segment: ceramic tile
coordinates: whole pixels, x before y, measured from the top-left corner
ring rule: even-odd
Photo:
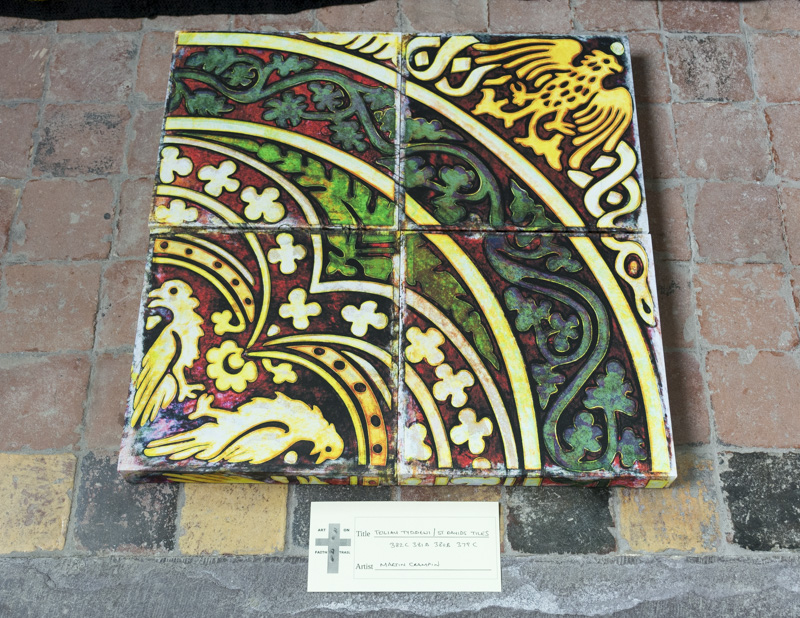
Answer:
[[[650,481],[669,481],[675,472],[664,387],[663,357],[656,306],[650,290],[655,290],[649,236],[633,235],[450,232],[446,233],[406,233],[404,241],[405,277],[402,306],[400,423],[397,473],[401,484],[537,484],[543,482],[645,486]]]
[[[410,36],[404,40],[404,186],[408,193],[405,222],[408,229],[437,227],[480,230],[520,230],[559,231],[569,229],[647,231],[647,224],[627,39],[616,37],[504,37],[484,35]]]
[[[348,231],[317,234],[295,229],[291,232],[220,232],[153,236],[139,323],[132,384],[119,470],[128,477],[180,480],[194,474],[278,482],[317,477],[355,479],[371,483],[387,482],[394,477],[396,386],[394,367],[398,299],[394,297],[398,254],[395,232]]]
[[[399,34],[342,34],[270,35],[235,33],[179,33],[172,65],[151,225],[169,227],[396,227],[395,188],[397,115]]]

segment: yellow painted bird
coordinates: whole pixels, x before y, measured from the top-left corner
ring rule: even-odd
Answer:
[[[200,384],[188,384],[184,373],[199,357],[198,341],[203,335],[201,316],[194,311],[200,303],[193,295],[193,289],[186,283],[176,279],[167,281],[157,289],[150,292],[148,308],[166,308],[172,313],[172,321],[167,324],[144,356],[141,371],[132,377],[135,388],[131,426],[152,422],[161,410],[169,406],[177,396],[179,402],[197,397],[196,392],[205,388]],[[146,323],[146,329],[152,329],[160,320],[159,316],[151,316]]]
[[[285,452],[297,442],[310,441],[315,445],[310,455],[318,455],[317,464],[340,457],[344,449],[344,444],[334,425],[324,418],[319,408],[288,397],[281,392],[277,392],[274,399],[255,397],[232,411],[213,407],[214,396],[206,394],[199,397],[196,410],[187,418],[194,420],[206,416],[214,421],[207,422],[194,429],[149,442],[143,453],[148,457],[167,456],[173,460],[182,460],[191,457],[206,461],[249,462],[255,464],[266,462]]]
[[[496,44],[475,44],[474,49],[486,53],[475,60],[476,64],[500,63],[504,69],[513,70],[519,81],[511,85],[511,107],[504,109],[510,103],[507,98],[495,100],[495,88],[482,88],[483,98],[473,110],[474,114],[486,114],[502,120],[508,129],[521,119],[529,115],[527,136],[514,138],[515,142],[531,148],[555,170],[561,171],[562,142],[565,137],[570,138],[573,145],[578,147],[569,158],[569,166],[577,170],[586,156],[600,146],[607,153],[615,149],[632,120],[633,102],[629,91],[622,87],[606,89],[602,80],[613,74],[624,71],[615,57],[600,50],[595,50],[585,56],[576,67],[574,62],[583,52],[582,43],[573,39],[520,39]],[[514,79],[510,74],[490,81],[498,84]],[[546,138],[539,136],[542,129],[552,135]],[[552,119],[541,122],[552,114]]]

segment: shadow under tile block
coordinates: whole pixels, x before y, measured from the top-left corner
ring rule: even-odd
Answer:
[[[349,484],[351,475],[373,484],[390,482],[394,476],[396,411],[394,366],[397,317],[395,291],[397,252],[394,232],[349,231],[317,233],[295,230],[288,232],[219,232],[154,236],[140,316],[132,388],[119,470],[132,478],[153,477],[180,480],[183,475],[212,474],[233,478],[280,482],[311,476],[334,477]]]
[[[391,484],[563,484],[665,486],[675,475],[660,335],[627,41],[613,37],[452,36],[351,33],[194,33],[177,33],[150,222],[151,248],[140,316],[120,470],[132,480]]]

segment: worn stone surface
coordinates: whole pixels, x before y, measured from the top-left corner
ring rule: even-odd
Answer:
[[[47,357],[35,357],[29,356],[0,358],[0,381],[6,413],[0,415],[0,450],[13,451],[24,449],[42,450],[75,446],[80,439],[79,426],[82,422],[84,402],[86,398],[91,364],[87,354],[67,354]]]
[[[768,133],[762,112],[755,107],[724,104],[687,103],[672,105],[681,167],[688,176],[700,178],[764,180],[770,168]]]
[[[173,549],[174,541],[178,486],[171,484],[154,484],[132,485],[123,480],[116,470],[116,457],[88,453],[84,457],[81,464],[76,513],[75,532],[76,545],[80,548],[95,552],[118,551],[166,551]]]
[[[127,180],[122,186],[120,196],[120,205],[116,236],[114,242],[113,250],[116,255],[126,257],[130,256],[137,257],[145,257],[148,246],[148,216],[152,204],[153,186],[153,181],[151,177]]]
[[[642,157],[642,162],[645,178],[652,179],[659,179],[678,178],[680,174],[677,151],[675,147],[675,134],[672,117],[669,106],[657,105],[641,105],[638,109],[638,123],[640,134]]]
[[[588,31],[630,31],[658,29],[658,14],[657,3],[651,0],[574,0],[572,4],[574,12],[575,21]]]
[[[121,168],[126,125],[130,119],[130,112],[126,106],[112,104],[70,104],[66,105],[48,105],[44,112],[40,141],[34,159],[36,173],[49,173],[55,176],[69,176],[77,174],[106,175],[119,172]]]
[[[431,2],[427,0],[400,0],[400,9],[412,31],[423,32],[485,32],[488,27],[488,13],[487,0],[442,0],[438,2]]]
[[[137,42],[132,35],[109,35],[101,38],[91,39],[67,37],[58,37],[50,69],[50,84],[48,94],[48,99],[61,102],[74,101],[98,101],[103,102],[124,101],[132,90],[132,63],[136,58],[138,49]]]
[[[668,348],[686,348],[692,346],[696,338],[695,306],[692,291],[692,283],[689,263],[684,262],[662,261],[656,261],[657,292],[659,305],[663,344]]]
[[[55,352],[69,350],[88,350],[92,348],[100,275],[100,263],[88,263],[79,265],[46,264],[38,265],[12,265],[5,268],[5,303],[0,314],[0,332],[5,333],[0,340],[0,353],[28,351],[33,352]]]
[[[714,552],[721,542],[721,536],[714,489],[713,461],[690,452],[678,453],[677,462],[678,478],[669,488],[659,491],[623,488],[618,490],[620,518],[617,524],[621,537],[630,550],[651,553],[673,550],[697,553]]]
[[[709,415],[705,392],[705,386],[700,363],[693,352],[680,350],[666,352],[665,359],[673,435],[676,444],[704,444],[709,442]]]
[[[72,454],[37,455],[29,454],[0,454],[0,465],[4,471],[0,479],[0,529],[4,530],[0,537],[0,555],[14,552],[57,551],[64,547],[71,502],[71,497],[76,461]],[[0,595],[0,611],[4,610],[5,595]]]
[[[159,107],[148,108],[138,110],[133,121],[133,139],[130,140],[126,158],[128,173],[132,175],[151,176],[158,166],[158,151],[163,121],[163,109]]]
[[[800,468],[800,454],[790,452],[781,454],[759,453],[725,453],[721,455],[722,470],[720,478],[733,525],[733,542],[746,549],[757,551],[767,551],[781,549],[800,549]]]
[[[737,4],[732,2],[721,2],[714,0],[695,0],[690,2],[673,1],[663,2],[661,6],[661,12],[664,28],[670,31],[711,32],[730,33],[739,32],[739,8]]]
[[[670,67],[676,96],[684,100],[738,101],[753,99],[753,91],[747,71],[747,49],[743,39],[726,36],[691,35],[679,38],[670,38],[668,45]]]
[[[800,105],[777,105],[766,108],[766,116],[769,128],[776,173],[788,179],[800,180]]]
[[[12,252],[18,257],[31,260],[100,259],[107,257],[111,246],[111,240],[114,193],[111,185],[105,178],[86,182],[67,179],[49,179],[28,182],[22,196],[22,207],[17,218],[17,229],[12,245]]]
[[[793,264],[800,264],[800,189],[791,187],[781,187],[780,192],[780,201],[783,208],[784,223],[786,231],[786,238],[789,252],[789,256]]]
[[[742,11],[745,23],[752,28],[766,30],[800,30],[800,5],[792,0],[770,0],[766,2],[748,2],[743,4]]]
[[[629,40],[632,63],[632,72],[634,80],[634,93],[637,101],[642,102],[662,103],[669,102],[671,98],[669,77],[666,66],[664,45],[660,36],[652,33],[642,34],[635,33],[630,35]]]
[[[37,105],[24,103],[13,106],[0,106],[0,129],[3,133],[3,155],[0,159],[0,177],[11,178],[22,178],[26,175],[29,165],[31,152],[33,145],[33,132],[37,124]]]
[[[97,356],[94,362],[91,391],[86,413],[84,433],[88,449],[118,449],[123,430],[125,409],[127,404],[131,375],[132,357],[130,353],[105,353]]]
[[[97,322],[97,344],[100,349],[114,348],[131,345],[134,340],[141,298],[145,266],[142,262],[135,260],[110,263],[103,276]]]
[[[800,448],[800,416],[796,413],[798,365],[792,355],[768,352],[760,352],[751,359],[742,357],[738,354],[713,351],[707,356],[707,367],[710,377],[709,386],[719,439],[725,443],[743,447]]]
[[[723,345],[739,348],[745,348],[752,345],[757,349],[773,349],[788,350],[797,345],[798,340],[792,313],[782,291],[785,281],[781,266],[774,264],[732,266],[719,264],[700,264],[694,282],[700,314],[700,331],[703,337],[713,345]]]
[[[491,31],[497,33],[547,33],[558,34],[570,32],[572,26],[571,21],[569,0],[491,0],[488,5],[489,13],[489,26]]]
[[[460,486],[450,485],[441,487],[409,486],[400,487],[399,496],[401,500],[410,501],[500,501],[503,489],[499,486]]]
[[[367,4],[353,5],[335,5],[320,7],[317,12],[317,19],[328,31],[384,31],[391,32],[397,29],[396,20],[397,0],[375,0]]]
[[[690,236],[688,226],[688,216],[684,202],[682,185],[668,188],[656,187],[647,187],[647,208],[654,251],[662,258],[674,260],[691,260]]]
[[[758,35],[754,37],[753,52],[754,64],[757,76],[756,87],[759,94],[768,102],[792,102],[800,98],[800,77],[796,69],[800,60],[800,36],[784,34]]]
[[[51,48],[48,37],[41,35],[30,35],[12,34],[0,38],[0,99],[8,100],[25,99],[39,99],[42,95],[44,86],[46,62]]]
[[[57,31],[59,34],[82,33],[132,32],[140,30],[142,26],[142,20],[137,18],[124,19],[106,18],[92,18],[90,19],[78,19],[66,21],[59,21],[57,24]]]
[[[375,487],[315,485],[300,485],[291,487],[292,506],[291,515],[291,537],[294,545],[298,550],[306,551],[308,547],[310,508],[311,502],[337,501],[386,501],[392,498],[392,488],[383,486]]]
[[[181,530],[178,541],[180,552],[188,555],[211,554],[268,554],[283,551],[286,530],[288,485],[248,484],[234,484],[219,486],[199,483],[185,485],[185,500],[180,513]]]
[[[558,488],[552,487],[535,489],[519,487],[507,489],[507,516],[506,523],[507,547],[521,553],[532,554],[602,554],[615,551],[616,545],[611,529],[614,525],[609,508],[609,491],[605,489],[594,489],[571,487]]]
[[[315,13],[314,9],[309,9],[283,14],[267,14],[235,15],[233,19],[233,26],[235,30],[246,30],[258,32],[277,31],[300,31],[313,29]]]
[[[21,193],[20,189],[14,187],[9,185],[0,184],[0,257],[5,251],[9,233],[13,218],[16,211],[19,198]]]
[[[694,231],[700,256],[715,261],[754,260],[780,262],[785,255],[778,194],[776,188],[758,184],[731,183],[709,183],[703,186],[697,197],[694,209]]]
[[[136,79],[136,91],[149,101],[163,104],[166,96],[169,72],[175,37],[173,32],[147,32],[142,40]]]

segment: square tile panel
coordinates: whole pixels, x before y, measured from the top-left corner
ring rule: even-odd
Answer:
[[[563,484],[665,486],[676,477],[627,43],[623,38],[452,36],[379,33],[192,33],[177,33],[150,223],[151,243],[119,470],[133,481],[274,482],[361,484]]]

